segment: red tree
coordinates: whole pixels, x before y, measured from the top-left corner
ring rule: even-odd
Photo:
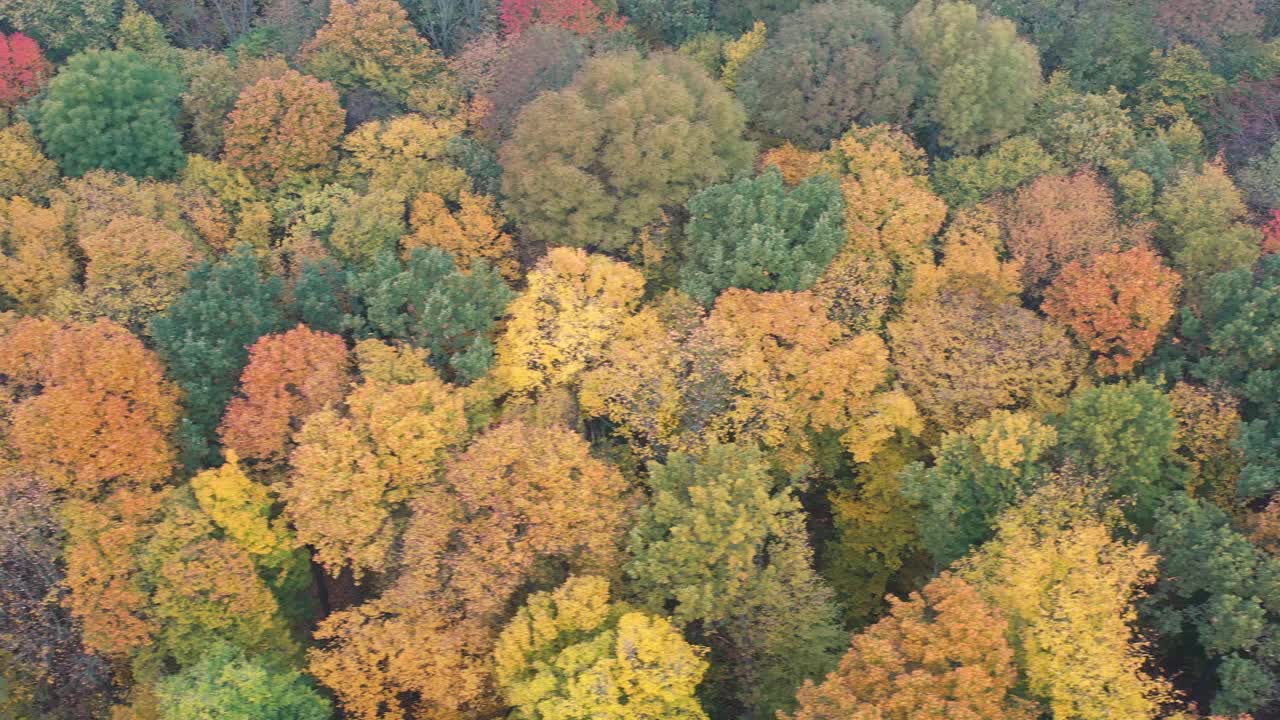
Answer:
[[[591,34],[603,29],[610,32],[620,29],[626,21],[612,12],[605,12],[591,0],[502,0],[501,21],[505,32],[510,35],[517,35],[533,24],[540,23],[558,26],[584,35]]]
[[[16,32],[8,36],[0,34],[0,105],[11,107],[16,105],[36,94],[50,73],[50,66],[37,43],[32,39],[24,34]]]
[[[1272,209],[1270,220],[1262,226],[1263,239],[1262,242],[1262,249],[1264,254],[1274,254],[1280,252],[1280,210]]]

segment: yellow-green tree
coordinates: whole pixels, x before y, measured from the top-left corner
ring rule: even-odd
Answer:
[[[596,577],[572,577],[554,591],[533,594],[499,635],[494,652],[496,681],[508,703],[514,707],[512,717],[527,720],[648,720],[652,719],[705,720],[706,716],[693,694],[708,667],[703,648],[691,646],[665,618],[631,610],[623,604],[610,602],[608,580]]]

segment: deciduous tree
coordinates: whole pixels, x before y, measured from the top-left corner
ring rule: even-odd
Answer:
[[[1065,267],[1046,291],[1042,309],[1048,315],[1068,327],[1097,356],[1094,367],[1102,374],[1126,374],[1151,353],[1175,310],[1180,277],[1164,265],[1159,255],[1144,246],[1122,252],[1103,253],[1083,263],[1076,261]]]
[[[346,342],[339,336],[323,332],[314,332],[303,324],[286,332],[260,337],[248,350],[248,361],[239,379],[238,395],[229,402],[219,429],[222,446],[234,449],[240,457],[270,466],[284,461],[291,446],[291,438],[306,417],[331,405],[337,406],[346,394],[351,378]]]
[[[908,51],[901,47],[893,27],[893,16],[885,9],[864,0],[838,0],[813,5],[784,18],[763,49],[744,64],[733,87],[754,120],[773,133],[814,149],[824,146],[844,133],[852,124],[869,125],[880,123],[902,124],[915,97],[919,80],[917,68]]]
[[[335,90],[331,84],[294,72],[289,72],[276,77],[265,77],[244,89],[227,119],[225,130],[225,154],[228,163],[243,170],[253,181],[270,188],[295,175],[302,173],[323,173],[336,159],[336,147],[343,130],[345,114]]]
[[[643,227],[658,220],[663,208],[678,206],[703,187],[728,179],[749,166],[754,148],[742,138],[745,115],[727,91],[686,58],[661,52],[644,59],[627,53],[591,59],[567,88],[538,97],[521,111],[512,138],[500,150],[507,212],[532,236],[550,244],[590,246],[616,252],[624,251]],[[663,127],[661,134],[646,132],[646,127]]]
[[[228,644],[219,644],[206,649],[197,663],[178,674],[164,679],[156,689],[161,720],[184,720],[195,717],[255,718],[262,720],[326,720],[331,717],[330,702],[316,691],[302,674],[260,657],[248,656],[240,649]]]
[[[157,222],[143,217],[126,216],[115,219],[104,229],[81,237],[79,243],[86,258],[82,311],[89,316],[104,316],[136,331],[145,329],[150,318],[164,311],[186,289],[188,273],[200,259],[197,250],[188,240]]]
[[[507,280],[513,282],[520,278],[520,268],[513,240],[503,229],[507,222],[498,210],[492,197],[475,194],[464,189],[459,192],[457,210],[452,210],[441,196],[432,192],[424,192],[413,201],[410,217],[411,234],[405,236],[401,244],[407,254],[417,247],[435,247],[452,254],[460,269],[469,270],[476,261],[482,261],[497,270]]]
[[[36,139],[32,126],[23,120],[0,130],[0,197],[11,198],[19,195],[35,200],[44,198],[52,188],[58,184],[59,174],[57,165],[44,154]]]
[[[0,106],[13,107],[35,95],[47,80],[52,70],[36,42],[19,31],[6,36],[0,35]]]
[[[687,720],[705,720],[706,715],[693,694],[708,666],[702,656],[704,648],[689,645],[666,618],[629,610],[625,605],[609,602],[609,581],[596,577],[572,577],[554,591],[532,594],[499,636],[495,648],[495,675],[500,689],[519,715],[530,720],[566,720],[587,717],[609,720],[635,720],[660,717]]]
[[[946,572],[918,592],[913,592],[905,601],[890,597],[891,608],[887,616],[852,638],[852,645],[835,669],[820,685],[808,680],[798,693],[800,707],[793,715],[794,720],[840,720],[865,717],[889,720],[913,720],[920,717],[979,717],[994,720],[1019,720],[1033,717],[1031,704],[1014,695],[1018,674],[1013,651],[1008,642],[1009,622],[1000,611],[988,604],[970,584]]]
[[[588,35],[601,31],[613,31],[621,28],[625,21],[614,13],[600,7],[592,0],[502,0],[500,18],[504,31],[510,35],[518,35],[534,24],[546,24],[561,27],[583,35]]]
[[[71,291],[74,285],[75,264],[72,258],[64,205],[56,205],[47,209],[34,205],[24,197],[14,197],[9,200],[0,199],[0,289],[16,302],[19,309],[32,314],[47,312],[58,302],[60,294]]]

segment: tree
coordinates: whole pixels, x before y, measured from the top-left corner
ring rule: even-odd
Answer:
[[[587,717],[605,720],[627,720],[645,718],[670,718],[705,720],[706,716],[693,693],[709,665],[702,659],[703,649],[689,645],[665,618],[632,611],[624,605],[609,602],[609,581],[595,577],[572,577],[554,591],[532,594],[499,636],[494,650],[496,680],[508,702],[516,708],[517,716],[531,720],[564,720]]]
[[[227,119],[225,130],[225,150],[228,163],[243,170],[254,182],[270,188],[299,173],[321,173],[336,160],[336,147],[343,130],[345,114],[333,85],[295,72],[287,72],[277,77],[265,77],[244,89]]]
[[[434,247],[452,254],[458,266],[464,270],[470,270],[474,262],[479,267],[481,261],[496,269],[508,282],[516,282],[520,277],[520,268],[513,240],[503,229],[507,222],[499,212],[492,197],[475,194],[464,189],[459,192],[457,211],[451,210],[442,196],[432,192],[424,192],[413,201],[410,217],[411,233],[403,238],[401,244],[407,254],[417,247]]]
[[[58,59],[95,47],[106,47],[117,22],[118,0],[13,0],[0,9],[0,17],[12,28],[31,37]]]
[[[456,101],[457,90],[441,56],[413,27],[403,6],[394,0],[338,0],[331,4],[327,22],[302,49],[300,61],[307,72],[321,79],[330,81],[349,94],[360,88],[366,88],[389,98],[402,107],[429,114],[437,114],[451,110]]]
[[[349,360],[345,341],[339,336],[323,332],[314,332],[302,324],[286,332],[261,337],[248,349],[248,361],[239,379],[238,395],[230,400],[218,430],[223,448],[233,448],[241,457],[270,466],[283,462],[292,446],[290,439],[306,417],[331,405],[339,404],[347,392],[350,379]]]
[[[1042,310],[1050,317],[1064,324],[1092,351],[1098,355],[1094,366],[1103,374],[1125,374],[1150,354],[1174,312],[1181,277],[1164,265],[1159,255],[1146,247],[1137,247],[1127,251],[1098,255],[1085,263],[1073,262],[1058,275],[1046,292]]]
[[[1183,323],[1183,333],[1200,351],[1193,358],[1193,374],[1203,379],[1223,383],[1247,403],[1246,409],[1266,419],[1274,417],[1275,402],[1280,398],[1280,355],[1275,352],[1270,339],[1280,326],[1276,320],[1280,313],[1280,257],[1267,256],[1259,263],[1256,274],[1243,268],[1217,274],[1209,280],[1205,292],[1197,322]]]
[[[48,79],[51,69],[38,44],[29,37],[18,31],[7,36],[0,36],[0,106],[13,107],[27,100],[36,94]]]
[[[240,55],[233,59],[226,54],[209,52],[191,56],[186,71],[189,80],[182,96],[182,119],[187,148],[211,158],[217,158],[224,145],[224,128],[228,114],[233,110],[237,99],[245,88],[266,77],[280,77],[289,71],[289,66],[280,58],[253,58]]]
[[[402,573],[381,596],[361,606],[329,615],[315,633],[322,646],[311,653],[310,672],[335,691],[346,713],[359,719],[388,718],[402,720],[408,715],[496,712],[499,703],[493,694],[492,655],[497,633],[520,589],[550,589],[568,574],[615,575],[632,503],[628,485],[615,468],[591,456],[587,442],[567,429],[508,422],[486,431],[448,465],[441,484],[421,492],[414,503],[414,515],[404,535]]]
[[[32,315],[49,310],[59,302],[59,297],[73,289],[76,266],[71,255],[64,205],[46,209],[35,205],[22,196],[0,201],[0,252],[0,289],[17,303],[18,308]]]
[[[964,207],[976,204],[998,194],[1013,191],[1042,175],[1056,173],[1059,169],[1057,161],[1043,149],[1035,139],[1026,135],[1019,135],[1003,141],[980,156],[964,155],[934,163],[932,168],[931,185],[950,207]]]
[[[150,333],[173,378],[185,393],[183,426],[180,431],[185,463],[193,469],[211,457],[211,450],[208,446],[248,358],[248,348],[261,336],[283,329],[284,319],[279,303],[281,283],[278,278],[262,279],[259,264],[250,248],[242,245],[236,253],[215,264],[205,262],[192,271],[186,291],[170,304],[166,312],[151,319]]]
[[[115,170],[136,177],[170,177],[181,168],[184,160],[176,123],[181,85],[174,72],[142,57],[133,51],[99,51],[95,50],[73,56],[51,82],[36,114],[36,128],[46,150],[60,165],[64,174],[77,177],[93,169]]]
[[[1274,666],[1264,654],[1280,618],[1280,607],[1273,600],[1276,586],[1280,579],[1280,561],[1266,555],[1232,527],[1227,513],[1213,505],[1181,494],[1170,494],[1158,512],[1151,538],[1152,549],[1160,555],[1159,580],[1142,608],[1150,624],[1161,633],[1160,645],[1169,661],[1182,670],[1179,674],[1194,686],[1210,683],[1213,712],[1231,715],[1261,711],[1270,700],[1277,681]]]
[[[0,615],[7,629],[0,643],[0,654],[24,670],[32,690],[33,717],[69,720],[96,715],[104,710],[110,683],[109,670],[104,659],[89,653],[82,644],[81,629],[67,605],[68,595],[60,563],[64,534],[58,522],[52,489],[33,475],[16,468],[0,468],[0,589]],[[14,697],[16,688],[6,685],[6,694]]]
[[[568,85],[587,58],[587,44],[581,36],[569,30],[552,25],[536,24],[512,38],[507,39],[503,54],[493,69],[494,76],[491,88],[481,96],[489,109],[480,123],[497,140],[505,140],[511,137],[520,110],[542,93],[559,90]]]
[[[997,409],[1045,408],[1072,388],[1083,369],[1084,360],[1059,327],[1042,320],[1032,312],[1011,303],[971,293],[959,293],[952,297],[938,297],[932,300],[908,304],[899,320],[889,323],[890,343],[897,375],[925,415],[944,429],[959,429]]]
[[[1142,586],[1153,578],[1157,558],[1141,543],[1132,544],[1112,537],[1113,513],[1098,514],[1097,503],[1085,484],[1066,479],[1047,485],[1001,517],[995,537],[961,565],[960,575],[973,584],[1009,621],[1030,694],[1045,703],[1054,717],[1099,720],[1118,717],[1155,718],[1161,703],[1169,697],[1168,685],[1142,670],[1149,658],[1135,637],[1136,601]]]
[[[677,46],[688,39],[710,31],[712,2],[705,0],[620,0],[619,9],[629,22],[648,36],[657,37],[670,46]]]
[[[592,0],[502,0],[500,18],[503,29],[508,35],[518,35],[535,23],[553,25],[584,35],[589,35],[601,31],[613,31],[621,28],[625,20],[600,7]]]
[[[156,689],[162,720],[182,720],[195,717],[220,718],[254,718],[264,720],[325,720],[331,716],[329,701],[316,692],[309,681],[299,673],[262,658],[247,656],[244,651],[228,644],[219,644],[208,648],[197,663],[178,674],[163,679]]]
[[[1070,176],[1045,175],[1018,190],[998,205],[1010,255],[1021,264],[1023,282],[1029,294],[1038,297],[1062,269],[1073,262],[1086,263],[1101,254],[1120,250],[1127,242],[1129,234],[1117,218],[1110,191],[1093,172],[1083,171]]]
[[[273,217],[263,193],[251,183],[245,174],[222,161],[215,162],[194,154],[188,157],[188,163],[181,176],[179,192],[184,215],[218,255],[229,253],[241,242],[251,245],[259,252],[265,252],[271,245],[270,233]]]
[[[977,717],[999,720],[1027,719],[1033,716],[1030,704],[1012,694],[1018,678],[1013,651],[1006,638],[1010,625],[1001,612],[986,602],[970,584],[946,571],[918,592],[912,592],[906,601],[890,597],[891,609],[887,616],[852,638],[852,645],[837,667],[819,686],[808,680],[798,691],[799,708],[792,717],[796,720],[837,720],[866,717],[906,720],[922,717]]]
[[[880,7],[861,0],[838,0],[814,5],[785,17],[764,48],[743,65],[735,84],[736,92],[754,120],[771,132],[811,148],[824,147],[854,124],[869,125],[878,123],[903,124],[919,83],[916,65],[895,35],[892,14]]]
[[[1228,39],[1259,35],[1263,22],[1256,9],[1257,0],[1209,0],[1205,2],[1189,2],[1185,0],[1161,0],[1157,4],[1155,19],[1157,29],[1169,39],[1193,43],[1207,49],[1216,49]]]
[[[33,200],[42,199],[58,184],[59,176],[57,165],[44,154],[37,141],[32,126],[26,122],[19,121],[0,131],[0,197],[11,198],[15,196],[23,196]]]
[[[1206,387],[1178,381],[1168,393],[1177,426],[1175,435],[1180,459],[1187,467],[1198,494],[1226,509],[1235,506],[1238,498],[1237,485],[1243,460],[1240,444],[1241,422],[1238,400],[1218,386]]]
[[[625,264],[575,249],[554,248],[527,277],[527,289],[508,307],[509,321],[497,344],[494,376],[504,389],[517,396],[529,396],[550,388],[575,383],[580,374],[603,360],[607,341],[617,331],[619,323],[638,306],[644,286],[643,276]]]
[[[885,387],[889,378],[889,352],[881,337],[869,332],[851,337],[840,325],[826,318],[824,305],[809,292],[758,293],[733,289],[721,294],[702,329],[718,358],[718,369],[728,387],[727,406],[712,419],[704,440],[755,442],[771,451],[779,468],[798,478],[812,469],[812,436],[830,431],[857,462],[865,462],[899,430],[919,427],[915,405],[901,391]]]
[[[540,96],[521,111],[512,137],[500,150],[507,213],[531,236],[550,244],[598,247],[611,252],[624,252],[642,228],[658,220],[664,207],[679,206],[700,189],[727,179],[748,168],[754,148],[741,138],[745,123],[743,112],[728,93],[687,58],[661,52],[644,59],[632,53],[590,59],[567,88]],[[661,134],[644,130],[661,127]]]
[[[732,183],[713,186],[693,197],[688,204],[690,219],[686,227],[688,254],[680,273],[682,290],[705,304],[710,304],[719,292],[731,286],[759,291],[778,290],[806,290],[816,281],[845,240],[843,223],[844,205],[837,181],[825,174],[802,181],[788,190],[778,170],[769,170],[756,178],[744,177]]]
[[[737,35],[749,30],[756,21],[762,21],[769,27],[776,27],[781,18],[804,6],[809,4],[809,0],[742,0],[734,3],[716,2],[713,8],[715,29],[730,35]]]
[[[150,318],[164,311],[186,288],[188,273],[199,259],[196,249],[188,240],[157,222],[143,217],[126,216],[115,219],[105,229],[80,237],[80,246],[87,260],[84,273],[84,294],[81,300],[84,312],[91,316],[104,316],[127,327],[140,331],[145,329]]]
[[[1085,165],[1101,167],[1133,154],[1138,144],[1138,132],[1127,108],[1122,106],[1126,96],[1111,87],[1104,93],[1082,93],[1071,87],[1069,77],[1063,73],[1054,73],[1044,90],[1030,119],[1031,132],[1052,156],[1066,167]]]
[[[1058,439],[1057,430],[1035,419],[1030,413],[997,410],[987,418],[972,423],[961,432],[946,432],[935,454],[935,464],[927,469],[918,462],[900,474],[903,495],[919,505],[919,524],[922,542],[939,566],[948,565],[964,556],[971,548],[990,538],[998,516],[1037,488],[1046,474],[1048,461]]]
[[[490,18],[491,6],[480,0],[408,0],[404,5],[415,25],[429,40],[433,46],[449,56],[456,56],[473,37],[481,32]]]
[[[748,445],[712,445],[701,459],[674,452],[663,465],[651,465],[648,481],[653,495],[631,532],[631,562],[626,569],[632,591],[653,611],[670,608],[675,622],[711,643],[729,673],[728,683],[715,692],[760,718],[791,704],[791,694],[800,680],[826,672],[840,636],[830,591],[813,570],[798,501],[770,473],[765,455]]]
[[[346,398],[346,414],[330,404],[307,417],[293,439],[296,446],[290,457],[290,475],[280,489],[286,515],[303,543],[313,547],[315,560],[335,576],[344,568],[350,568],[357,582],[365,573],[389,570],[389,553],[401,527],[397,510],[433,481],[449,451],[463,443],[467,428],[461,397],[426,364],[425,352],[409,347],[388,345],[369,339],[357,345],[356,352],[362,381]]]
[[[482,376],[492,364],[494,351],[490,336],[495,321],[503,316],[514,294],[483,260],[476,260],[467,272],[457,269],[450,255],[436,248],[418,248],[411,253],[407,263],[403,263],[393,254],[385,253],[371,269],[351,275],[349,287],[358,298],[358,314],[348,319],[358,335],[405,341],[429,350],[431,364],[452,379],[470,382]]]
[[[979,13],[976,7],[968,3],[921,0],[903,20],[901,28],[905,44],[915,52],[925,77],[921,120],[932,126],[940,144],[962,152],[970,152],[1005,139],[1022,127],[1039,94],[1041,70],[1036,48],[1020,38],[1012,21]]]
[[[1260,232],[1242,222],[1247,210],[1241,194],[1220,163],[1206,165],[1202,172],[1186,174],[1166,188],[1157,201],[1154,214],[1158,222],[1155,235],[1193,290],[1199,290],[1213,273],[1252,266],[1260,254]]]
[[[7,389],[18,394],[6,440],[18,453],[24,466],[41,475],[56,488],[83,498],[93,498],[118,486],[148,487],[165,481],[174,467],[174,452],[169,440],[178,419],[176,394],[155,355],[123,327],[103,319],[90,324],[61,325],[48,319],[22,319],[6,329],[0,351],[0,374],[5,375]]]
[[[1153,513],[1164,497],[1183,488],[1187,479],[1174,460],[1176,425],[1168,396],[1145,380],[1132,383],[1099,386],[1078,392],[1058,422],[1062,453],[1079,470],[1098,477],[1113,496],[1132,499],[1132,506],[1127,511],[1131,519],[1142,528],[1149,526]]]

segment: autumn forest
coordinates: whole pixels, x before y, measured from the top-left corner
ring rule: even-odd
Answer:
[[[1280,0],[0,0],[0,719],[44,720],[1280,720]]]

